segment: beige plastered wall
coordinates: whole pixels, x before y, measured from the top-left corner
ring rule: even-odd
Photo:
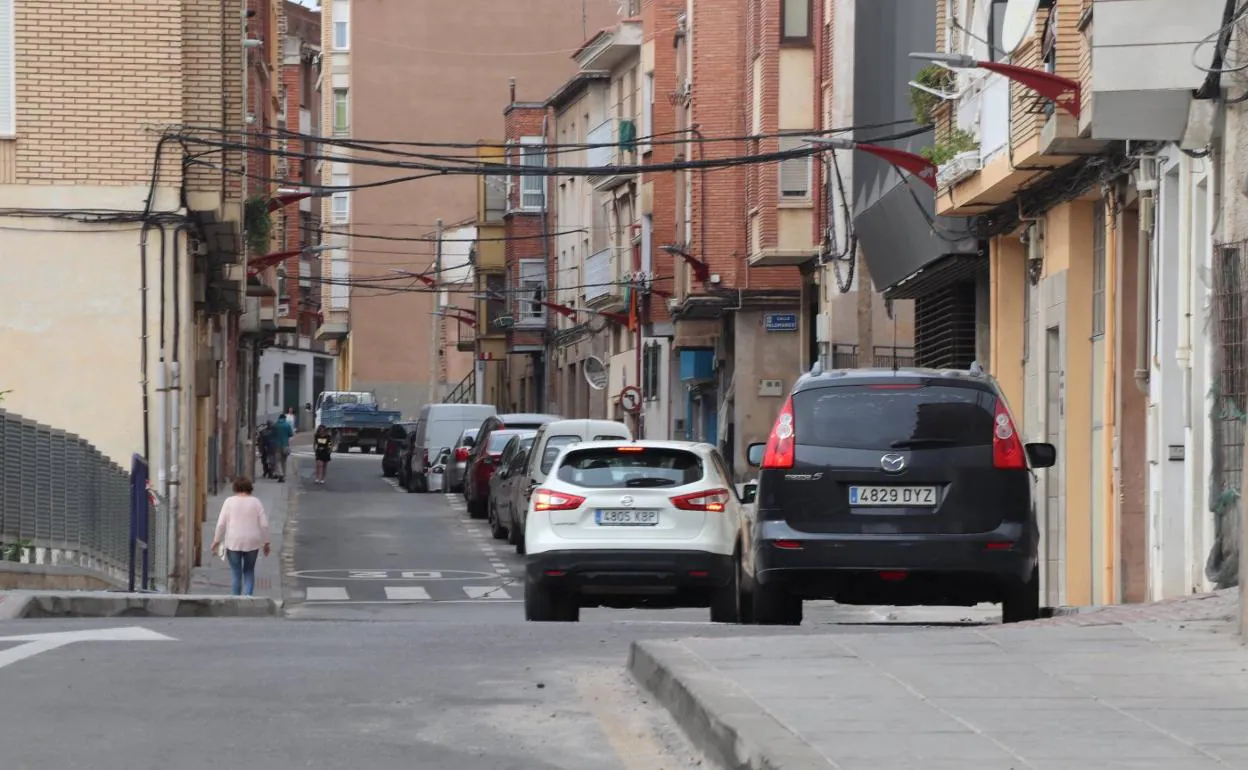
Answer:
[[[3,408],[22,416],[80,436],[128,470],[132,453],[143,453],[143,416],[142,412],[139,227],[135,225],[82,225],[66,220],[0,218],[0,346],[4,362],[0,367],[0,390],[9,390]],[[131,209],[148,194],[145,187],[32,187],[0,185],[0,208]],[[148,293],[148,348],[152,415],[157,408],[156,371],[159,350],[160,256],[159,235],[150,234],[147,263]],[[193,363],[189,344],[193,337],[193,305],[182,301],[182,362]],[[165,189],[157,197],[156,209],[176,208],[177,191]],[[151,421],[153,453],[159,440],[154,417]],[[168,324],[172,324],[172,297],[170,293]],[[168,238],[167,255],[172,258],[172,238]]]

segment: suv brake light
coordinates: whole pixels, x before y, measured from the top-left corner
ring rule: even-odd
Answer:
[[[1021,470],[1027,468],[1025,449],[1003,400],[997,399],[994,416],[993,457],[994,467],[998,469],[1008,469]]]
[[[469,449],[466,447],[458,447],[455,452],[455,460],[458,462],[463,462],[467,460],[469,455]]]
[[[793,467],[795,461],[794,418],[792,397],[788,397],[774,425],[768,440],[761,468],[766,469],[787,469]]]
[[[693,511],[723,512],[729,500],[729,491],[721,488],[708,491],[701,491],[671,498],[672,503],[677,509]]]
[[[578,508],[585,502],[585,498],[567,493],[557,492],[544,488],[540,488],[534,491],[534,510],[539,511],[555,511],[574,510]]]

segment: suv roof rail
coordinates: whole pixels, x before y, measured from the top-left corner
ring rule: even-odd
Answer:
[[[983,367],[978,360],[973,360],[968,369],[969,374],[980,377],[984,376],[986,373]]]

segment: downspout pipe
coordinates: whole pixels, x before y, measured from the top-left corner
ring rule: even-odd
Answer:
[[[1136,184],[1139,192],[1137,250],[1136,327],[1136,366],[1133,374],[1137,389],[1146,394],[1150,391],[1151,369],[1150,352],[1152,337],[1151,313],[1152,279],[1152,245],[1155,226],[1155,195],[1158,184],[1153,158],[1143,158]]]
[[[1184,155],[1180,161],[1180,195],[1183,201],[1181,212],[1180,226],[1182,234],[1178,268],[1178,305],[1177,309],[1178,333],[1175,357],[1179,367],[1182,384],[1184,427],[1191,428],[1191,410],[1190,406],[1192,342],[1191,318],[1192,314],[1191,279],[1192,251],[1194,244],[1194,228],[1197,224],[1192,222],[1194,199],[1192,187],[1192,160]]]

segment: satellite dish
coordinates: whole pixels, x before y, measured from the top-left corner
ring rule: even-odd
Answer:
[[[1040,0],[1008,0],[1003,21],[1001,40],[1002,49],[1007,55],[1013,53],[1029,37],[1033,30],[1035,18],[1039,8]]]
[[[595,356],[589,356],[584,360],[583,367],[583,373],[586,380],[590,387],[595,390],[603,390],[607,387],[608,381],[608,376],[606,366],[601,359]]]

